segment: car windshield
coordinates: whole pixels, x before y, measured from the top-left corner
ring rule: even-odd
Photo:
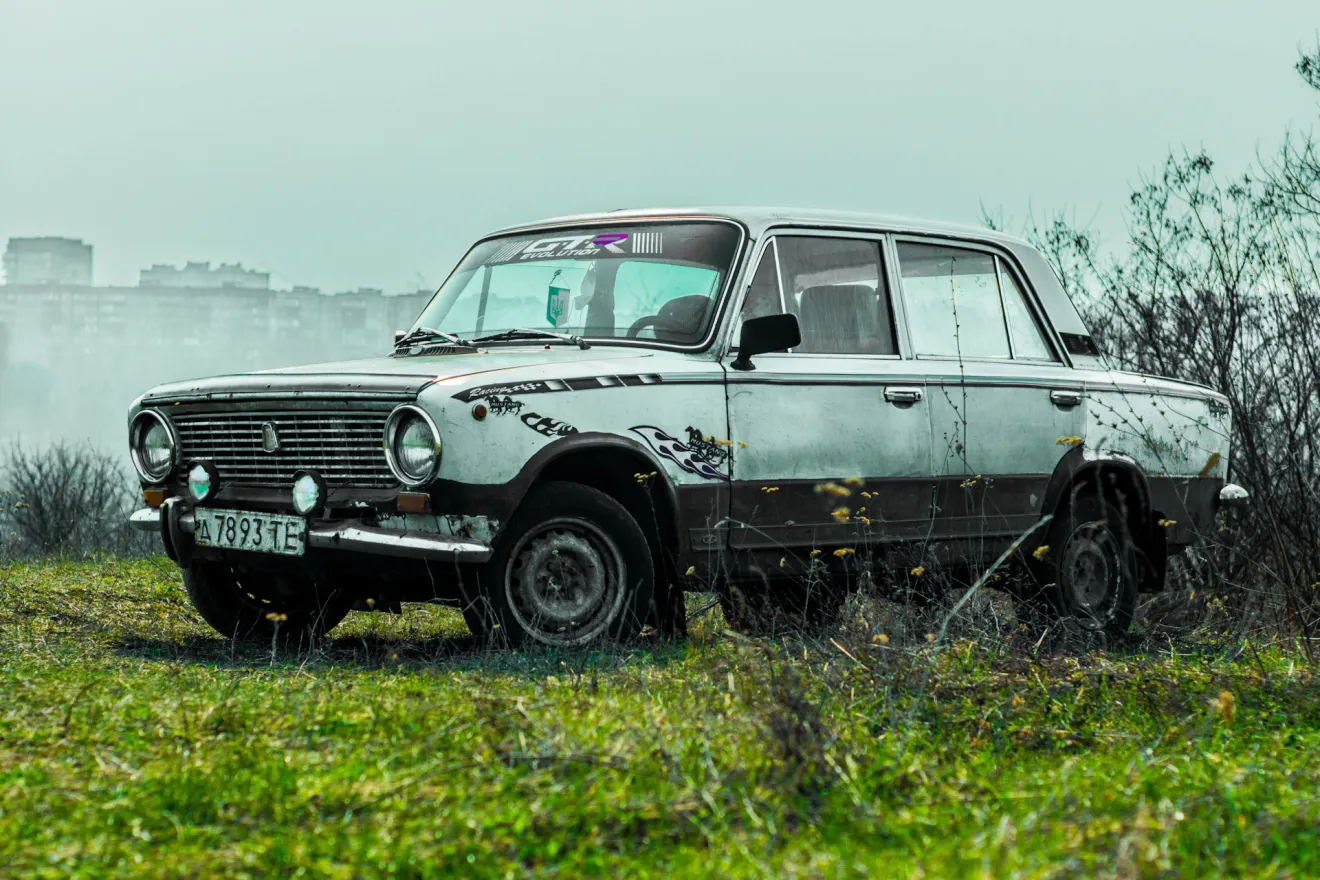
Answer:
[[[699,342],[707,332],[721,288],[735,258],[741,233],[730,223],[704,221],[567,228],[484,241],[471,250],[413,325],[414,332],[426,327],[477,342],[516,330],[580,336],[592,339],[638,339],[688,345]],[[524,344],[535,334],[521,333],[508,336]]]

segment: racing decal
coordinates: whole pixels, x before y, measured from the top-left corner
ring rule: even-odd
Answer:
[[[686,429],[688,436],[687,445],[692,451],[695,458],[718,468],[726,463],[730,455],[729,449],[716,443],[711,437],[705,435],[696,428],[690,426]]]
[[[658,374],[642,374],[644,375],[601,376],[577,378],[564,380],[552,379],[509,384],[480,386],[459,392],[454,395],[456,399],[467,402],[498,395],[517,395],[567,391],[580,391],[616,387],[633,387],[643,385],[659,384],[663,381]]]
[[[541,416],[533,411],[520,416],[521,421],[530,428],[548,437],[560,437],[578,433],[578,429],[570,424],[548,417]]]
[[[702,443],[712,447],[723,457],[712,457],[711,451],[705,446],[695,449],[654,426],[642,425],[630,429],[644,439],[654,452],[672,461],[685,471],[707,479],[728,481],[730,477],[718,469],[717,465],[727,461],[728,452],[703,439]],[[700,439],[701,433],[689,427],[689,438],[695,434]]]
[[[524,402],[508,396],[490,395],[482,398],[492,416],[515,414],[519,414],[524,406]]]

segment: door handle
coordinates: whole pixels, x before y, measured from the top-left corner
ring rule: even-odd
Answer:
[[[898,405],[911,405],[921,401],[924,395],[920,388],[910,387],[887,387],[884,392],[885,399],[889,402]]]
[[[1078,392],[1072,391],[1067,391],[1057,390],[1050,393],[1050,398],[1053,404],[1061,408],[1070,408],[1076,406],[1080,403],[1081,396]]]

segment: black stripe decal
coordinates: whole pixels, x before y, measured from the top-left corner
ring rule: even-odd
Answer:
[[[553,379],[501,384],[484,385],[461,391],[453,395],[456,399],[468,402],[492,396],[535,394],[568,391],[583,391],[617,387],[630,387],[665,383],[659,374],[641,374],[580,377],[563,380]],[[709,384],[720,384],[723,380],[717,375],[711,375]]]

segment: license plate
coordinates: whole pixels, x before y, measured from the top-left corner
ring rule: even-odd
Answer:
[[[194,512],[194,538],[199,545],[231,549],[298,556],[304,555],[306,543],[306,520],[296,516],[228,510],[196,508]]]

